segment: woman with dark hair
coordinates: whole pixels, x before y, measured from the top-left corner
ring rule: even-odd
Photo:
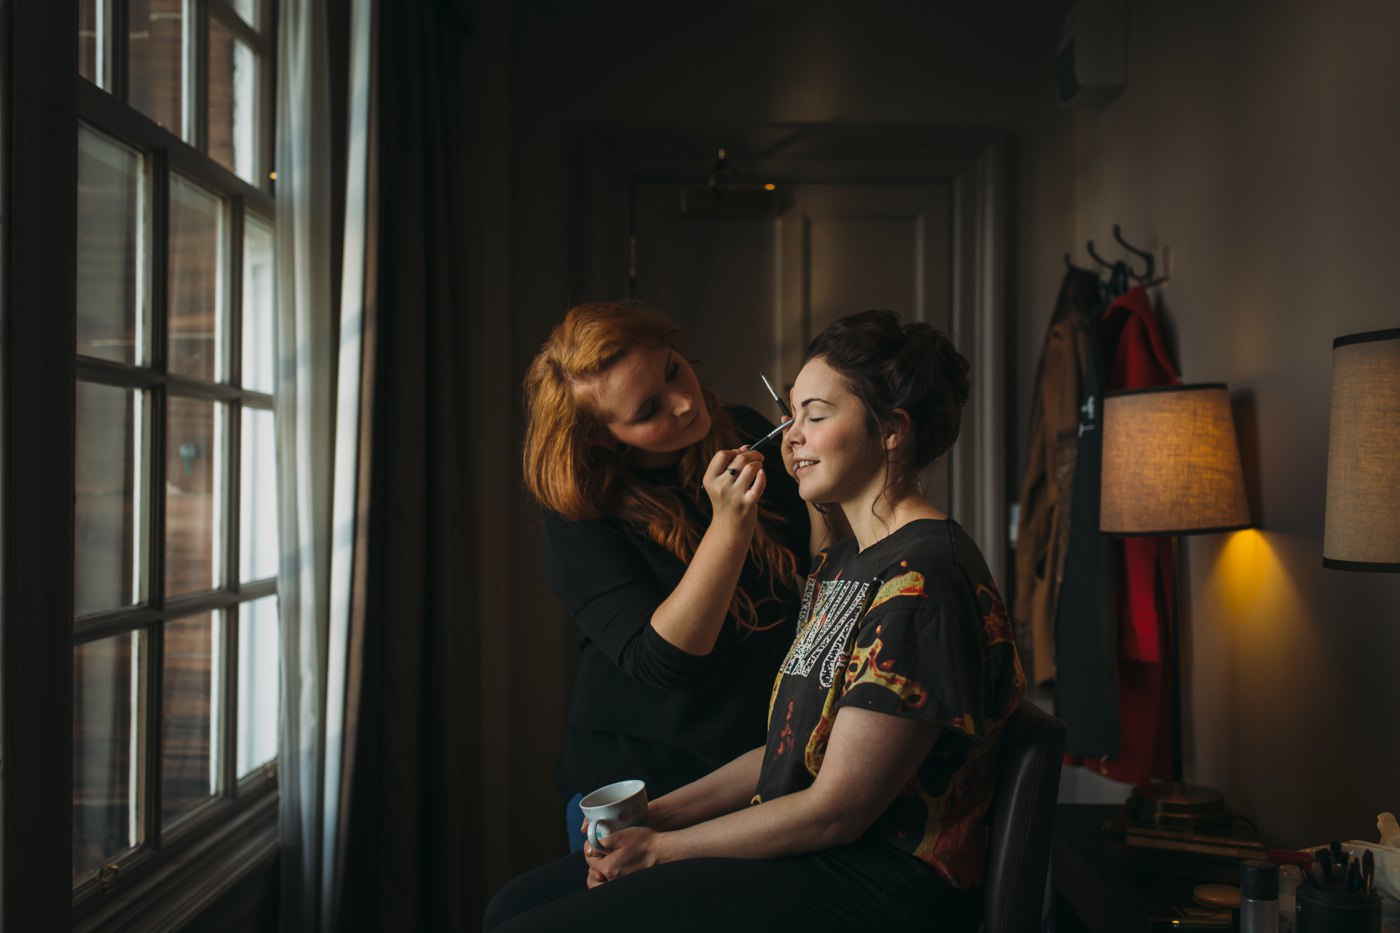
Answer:
[[[944,454],[956,438],[968,390],[968,364],[943,335],[920,323],[902,325],[891,311],[869,311],[839,320],[812,342],[791,393],[795,418],[783,441],[783,458],[805,501],[839,504],[855,535],[822,552],[806,583],[796,638],[780,667],[770,698],[767,742],[704,778],[651,802],[647,824],[606,835],[606,850],[592,847],[514,880],[498,893],[483,922],[489,932],[605,928],[819,930],[882,925],[891,929],[972,930],[977,926],[995,753],[1002,726],[1025,690],[1008,617],[977,545],[920,493],[917,472]]]
[[[814,549],[808,511],[785,472],[764,470],[763,455],[743,448],[772,427],[750,408],[724,407],[700,381],[683,351],[683,334],[676,324],[638,303],[588,303],[571,309],[543,346],[527,372],[524,477],[527,489],[543,507],[549,583],[580,629],[581,658],[570,709],[564,752],[555,772],[572,852],[583,846],[577,802],[582,793],[622,779],[641,778],[655,796],[687,784],[763,740],[763,709],[774,669],[791,640],[801,582]]]

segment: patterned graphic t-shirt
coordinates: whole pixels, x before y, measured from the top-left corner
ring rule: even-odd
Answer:
[[[917,520],[861,552],[851,538],[819,555],[806,585],[796,638],[779,672],[770,701],[768,738],[754,804],[808,788],[820,769],[838,708],[848,706],[919,719],[940,727],[940,734],[915,776],[867,833],[925,861],[958,888],[980,884],[986,856],[987,829],[984,818],[993,793],[995,747],[1001,727],[1025,691],[1025,680],[1015,650],[1009,617],[978,548],[955,521]]]

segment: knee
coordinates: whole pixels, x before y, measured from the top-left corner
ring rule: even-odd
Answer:
[[[510,923],[517,917],[585,890],[586,866],[583,856],[579,854],[564,857],[518,877],[505,884],[490,901],[483,915],[482,924],[483,933],[506,933],[506,928],[517,929],[522,925]],[[537,926],[533,919],[523,921],[526,927]]]
[[[482,933],[492,933],[503,924],[536,905],[524,896],[523,877],[517,877],[500,888],[489,902],[483,915],[482,924]]]

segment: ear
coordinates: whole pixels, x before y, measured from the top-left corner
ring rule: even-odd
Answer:
[[[898,449],[909,435],[912,422],[910,417],[905,409],[895,409],[891,421],[886,424],[884,431],[884,450],[893,451]]]

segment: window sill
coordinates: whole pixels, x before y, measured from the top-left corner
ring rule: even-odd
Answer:
[[[226,893],[267,866],[278,852],[278,795],[269,793],[243,814],[111,898],[96,904],[75,905],[74,933],[137,931],[144,933],[179,930]],[[75,916],[83,908],[90,909],[80,919]]]

